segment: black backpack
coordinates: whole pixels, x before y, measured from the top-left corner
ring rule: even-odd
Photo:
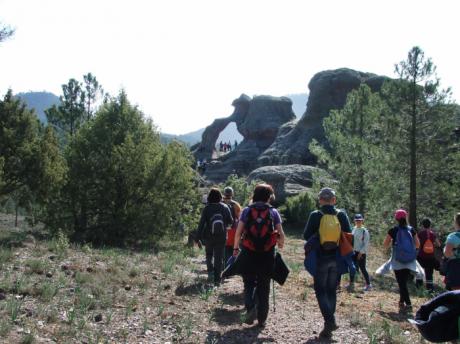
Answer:
[[[416,314],[415,319],[416,320],[410,321],[415,324],[423,337],[430,342],[445,342],[459,339],[460,313],[460,291],[453,291],[449,292],[446,292],[429,301],[420,307]]]
[[[209,230],[211,237],[226,237],[226,230],[223,216],[220,212],[216,212],[210,217],[209,224]]]

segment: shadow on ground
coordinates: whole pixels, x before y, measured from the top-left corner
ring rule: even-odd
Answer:
[[[215,322],[222,326],[238,324],[241,323],[240,317],[241,311],[237,309],[233,310],[230,310],[222,308],[217,308],[213,310],[213,313],[212,317]]]
[[[243,305],[244,303],[244,294],[245,293],[241,292],[237,294],[231,293],[223,293],[219,295],[219,298],[222,303],[230,305]]]
[[[216,331],[208,331],[207,336],[205,342],[207,344],[249,344],[276,343],[275,339],[261,335],[261,329],[256,326],[251,327],[247,328],[234,329],[222,334]]]

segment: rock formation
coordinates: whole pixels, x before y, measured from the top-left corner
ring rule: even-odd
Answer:
[[[348,93],[352,90],[358,88],[361,83],[367,83],[373,91],[379,91],[386,78],[345,68],[335,70],[324,71],[316,74],[310,81],[308,86],[310,90],[306,113],[296,122],[290,99],[284,97],[278,98],[267,96],[257,96],[252,99],[244,94],[233,102],[235,109],[231,116],[215,120],[204,132],[202,142],[194,148],[195,157],[211,161],[205,173],[206,178],[214,182],[223,182],[232,172],[241,175],[249,175],[249,179],[261,179],[275,186],[279,200],[311,187],[311,171],[315,168],[305,165],[316,165],[315,157],[309,152],[308,147],[313,138],[321,142],[325,141],[323,126],[323,121],[329,114],[332,109],[340,109],[344,106]],[[215,160],[211,160],[219,133],[231,122],[235,122],[239,132],[243,135],[244,139],[237,149]]]
[[[258,166],[293,164],[315,164],[315,159],[308,150],[308,146],[314,137],[320,142],[325,141],[323,126],[323,119],[328,116],[332,109],[341,109],[345,105],[347,94],[352,90],[358,88],[361,83],[367,83],[374,92],[379,90],[386,78],[381,76],[377,76],[373,74],[360,72],[344,68],[343,69],[324,71],[316,74],[310,81],[308,86],[310,90],[306,112],[298,122],[283,128],[273,144],[258,158]]]
[[[242,142],[233,151],[218,159],[213,161],[207,166],[205,174],[208,179],[217,182],[223,181],[233,172],[246,175],[251,171],[257,167],[257,159],[274,141],[281,126],[286,123],[293,120],[295,116],[292,110],[292,103],[290,99],[285,97],[258,96],[251,98],[243,94],[232,103],[235,109],[232,115],[226,118],[217,119],[209,126],[204,131],[201,143],[195,147],[193,153],[197,159],[205,159],[210,162],[215,150],[216,142],[221,131],[231,122],[235,122],[238,130],[244,138]]]
[[[269,166],[260,167],[254,170],[248,175],[248,181],[261,180],[273,186],[275,193],[277,202],[284,202],[287,197],[295,195],[308,190],[313,186],[313,172],[318,168],[311,166],[295,164],[293,165]]]

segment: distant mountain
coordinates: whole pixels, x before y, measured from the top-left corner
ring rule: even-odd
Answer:
[[[18,93],[16,96],[22,99],[30,109],[34,109],[38,117],[42,123],[47,123],[46,115],[44,111],[49,108],[60,103],[59,97],[52,93],[43,91],[44,92],[32,92]]]

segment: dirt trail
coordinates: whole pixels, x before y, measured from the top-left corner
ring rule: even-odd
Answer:
[[[236,276],[230,279],[216,292],[218,300],[214,318],[209,325],[204,342],[209,343],[324,343],[329,341],[318,341],[318,333],[322,330],[323,321],[312,289],[307,287],[306,301],[294,296],[286,288],[275,285],[275,293],[276,310],[273,306],[273,290],[270,296],[270,310],[267,325],[263,330],[256,325],[246,325],[240,323],[240,315],[244,308],[242,291],[243,285],[240,277]],[[362,330],[350,325],[350,321],[342,315],[338,315],[337,321],[340,328],[334,333],[333,340],[339,343],[369,343],[367,336]],[[340,295],[338,302],[340,304]]]

